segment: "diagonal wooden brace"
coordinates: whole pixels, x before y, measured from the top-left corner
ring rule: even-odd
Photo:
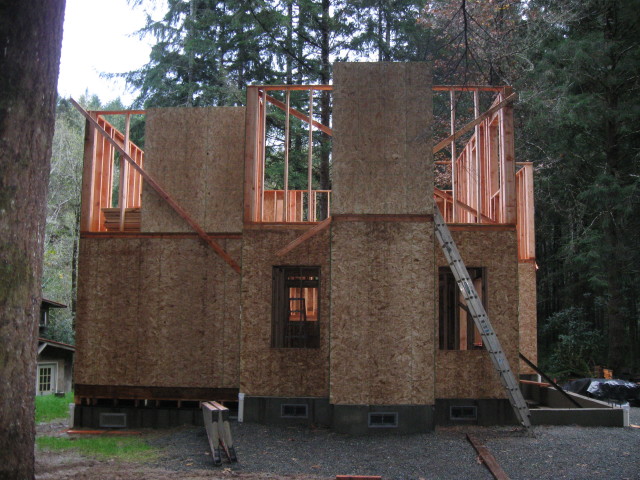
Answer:
[[[208,246],[209,245],[236,273],[241,273],[241,268],[225,250],[207,234],[199,224],[189,215],[187,211],[178,204],[161,186],[155,179],[142,169],[108,133],[99,125],[97,121],[72,98],[69,100],[87,120],[91,123],[94,128],[104,136],[107,140],[135,170],[139,172],[149,186],[174,209],[179,216],[183,218]]]
[[[332,219],[331,215],[324,220],[308,230],[304,233],[292,241],[284,247],[276,252],[276,256],[282,257],[312,237],[328,228],[330,226]]]

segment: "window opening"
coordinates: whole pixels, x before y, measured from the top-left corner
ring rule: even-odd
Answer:
[[[440,267],[439,272],[439,348],[443,350],[464,350],[479,349],[483,347],[482,338],[469,311],[464,298],[458,287],[454,277],[449,267]],[[467,269],[476,290],[486,309],[486,286],[484,268],[471,267]]]
[[[273,268],[272,331],[272,347],[281,348],[319,348],[319,293],[320,267],[294,266],[278,266]]]

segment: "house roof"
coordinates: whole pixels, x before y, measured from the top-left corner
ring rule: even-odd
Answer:
[[[39,345],[38,348],[38,353],[41,353],[43,349],[47,346],[63,349],[75,352],[75,346],[68,344],[42,338],[38,338]]]
[[[43,306],[46,306],[52,308],[67,308],[67,305],[62,304],[48,299],[42,298],[41,302]]]

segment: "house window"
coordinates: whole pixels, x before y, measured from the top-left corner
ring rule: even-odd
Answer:
[[[319,295],[320,267],[300,266],[275,266],[273,270],[272,305],[272,347],[281,348],[319,348]]]
[[[467,307],[466,302],[458,287],[454,277],[449,267],[439,267],[439,348],[443,350],[466,350],[482,348],[482,338]],[[486,289],[484,268],[468,268],[469,275],[480,298],[486,309]]]

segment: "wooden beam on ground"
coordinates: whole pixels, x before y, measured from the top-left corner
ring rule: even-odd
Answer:
[[[295,109],[289,106],[289,113],[299,119],[307,123],[310,123],[310,118],[306,115]],[[272,104],[286,112],[287,110],[286,104],[269,95],[266,95],[266,99]],[[315,120],[311,120],[312,125],[328,135],[332,136],[332,129]]]
[[[162,198],[185,220],[204,242],[212,248],[225,262],[229,264],[234,271],[240,274],[241,268],[226,251],[205,232],[200,226],[158,183],[134,161],[116,141],[112,138],[107,133],[91,115],[87,112],[71,97],[70,101],[86,119],[90,121],[94,127],[115,149],[119,151],[123,158],[127,160],[132,167],[139,172],[149,186],[155,190],[158,195]]]
[[[434,197],[437,196],[444,199],[449,202],[453,203],[453,197],[446,192],[437,188],[434,188]],[[457,201],[456,204],[458,206],[472,214],[477,216],[477,210],[464,203]],[[488,223],[496,224],[497,222],[489,217],[488,217],[481,213],[481,219]]]
[[[483,114],[476,118],[454,133],[441,141],[433,147],[433,153],[436,153],[461,136],[468,132],[473,128],[508,104],[516,100],[517,100],[518,94],[514,92],[501,102],[487,110]]]
[[[477,452],[480,459],[485,465],[496,480],[509,480],[508,476],[500,466],[488,448],[480,443],[473,435],[467,434],[466,436],[469,441]]]
[[[317,234],[323,231],[329,227],[333,218],[329,217],[311,228],[303,234],[298,237],[281,249],[276,252],[276,256],[282,257],[303,243]]]

